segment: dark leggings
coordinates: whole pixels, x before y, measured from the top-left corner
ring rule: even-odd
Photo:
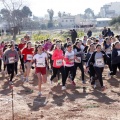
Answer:
[[[81,71],[82,75],[82,82],[84,79],[84,71],[83,64],[81,63],[75,63],[75,77],[76,75],[77,68],[78,66]]]
[[[120,63],[117,64],[112,64],[112,73],[111,71],[110,75],[116,75],[117,69],[118,68],[120,72]]]
[[[16,75],[18,73],[17,66],[18,66],[18,62],[15,62],[15,68],[14,68]]]
[[[23,57],[20,56],[20,60],[23,72],[25,71],[24,65],[24,61]]]
[[[65,66],[66,78],[65,78],[66,80],[69,74],[70,72],[70,74],[72,78],[71,77],[72,81],[74,81],[75,75],[75,67],[73,66],[69,67]]]
[[[14,63],[12,64],[7,64],[7,71],[10,76],[10,80],[11,82],[14,76],[15,63],[14,65]]]
[[[62,84],[64,87],[66,83],[65,74],[65,70],[63,66],[59,68],[57,68],[53,67],[53,75],[52,75],[50,80],[52,81],[56,76],[59,70],[61,72],[62,76]]]
[[[101,87],[103,87],[103,82],[102,75],[104,68],[103,67],[99,68],[100,67],[94,67],[96,75],[97,75],[96,79],[94,79],[94,80],[98,79],[100,83]]]
[[[112,71],[111,58],[111,54],[107,54],[109,57],[108,61],[107,59],[107,64],[109,68],[110,71]]]
[[[52,71],[53,69],[53,59],[52,61],[50,56],[50,64]],[[58,69],[57,75],[59,81],[60,79],[60,71]]]
[[[2,69],[1,70],[2,67],[2,60],[0,58],[0,72]]]

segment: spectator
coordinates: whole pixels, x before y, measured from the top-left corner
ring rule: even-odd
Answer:
[[[74,44],[77,37],[77,33],[74,28],[71,32],[72,43]]]
[[[104,29],[102,32],[103,37],[107,37],[107,28],[105,26]]]
[[[114,37],[114,33],[112,32],[110,28],[109,29],[108,27],[107,36],[112,37],[110,36]]]
[[[88,30],[87,35],[89,39],[92,35],[92,31],[90,30]]]
[[[85,47],[87,43],[87,36],[84,36],[82,43]]]

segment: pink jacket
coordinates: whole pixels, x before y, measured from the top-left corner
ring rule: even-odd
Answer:
[[[46,43],[44,46],[44,48],[46,51],[51,49],[52,45],[52,43]]]
[[[61,50],[56,49],[56,51],[55,49],[52,56],[52,60],[55,61],[53,63],[53,67],[57,68],[61,68],[59,67],[63,66],[63,62],[64,56],[63,55],[63,51]]]

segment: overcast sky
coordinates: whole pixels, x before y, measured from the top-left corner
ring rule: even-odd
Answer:
[[[53,9],[55,13],[55,16],[57,16],[58,11],[63,11],[61,12],[65,11],[67,13],[71,13],[73,15],[81,13],[84,13],[84,11],[86,8],[90,8],[94,10],[95,14],[97,14],[100,10],[100,9],[104,4],[112,2],[116,2],[116,1],[120,2],[120,0],[29,0],[29,4],[32,11],[34,15],[39,16],[45,16],[43,15],[47,14],[47,9]]]

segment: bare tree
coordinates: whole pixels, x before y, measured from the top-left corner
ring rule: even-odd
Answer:
[[[16,13],[14,11],[20,10],[20,8],[21,8],[23,4],[23,0],[0,0],[0,1],[3,5],[6,10],[9,11],[9,17],[11,18],[11,22],[13,29],[13,37],[14,41],[16,38],[16,29],[15,29],[17,26],[17,21],[18,23],[16,16],[17,15],[13,13]]]

